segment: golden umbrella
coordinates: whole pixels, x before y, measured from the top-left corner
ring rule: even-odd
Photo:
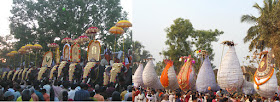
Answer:
[[[19,53],[16,51],[11,51],[10,53],[14,59],[14,66],[13,64],[15,70],[15,57],[14,56]]]
[[[125,20],[122,20],[116,23],[117,28],[118,27],[125,28],[132,27],[132,25],[129,21]]]
[[[131,27],[132,27],[132,25],[129,21],[125,20],[122,20],[116,23],[117,28],[118,27],[120,27],[124,29]],[[124,36],[123,38],[123,52],[124,50]],[[126,54],[123,54],[123,60],[125,63],[124,55]]]
[[[109,30],[110,33],[115,34],[115,40],[114,47],[114,51],[115,53],[115,48],[117,40],[116,42],[116,38],[118,34],[120,35],[124,33],[124,30],[120,27],[119,27],[113,26],[115,27],[111,27]],[[113,61],[115,61],[115,54],[113,54]]]
[[[19,55],[20,53],[21,55],[21,60],[20,64],[22,64],[22,57],[24,56],[22,56],[24,53],[25,55],[27,51],[25,50],[25,46],[22,46],[18,51]]]
[[[35,60],[35,67],[38,67],[36,66],[37,58],[37,51],[39,50],[40,51],[43,47],[39,44],[34,44],[33,47],[36,51],[35,54],[36,54],[35,57],[36,55]]]
[[[32,44],[27,44],[27,46],[26,44],[24,48],[27,49],[25,50],[29,52],[29,62],[27,67],[29,67],[31,61],[30,60],[30,55],[33,48],[34,48]]]

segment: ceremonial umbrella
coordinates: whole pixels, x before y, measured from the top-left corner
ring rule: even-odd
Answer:
[[[126,29],[130,27],[132,27],[132,25],[129,21],[125,20],[122,20],[116,23],[117,28],[118,27],[122,27],[120,28]],[[123,38],[123,52],[124,50],[124,36]],[[124,57],[124,53],[123,56],[123,61],[125,61]]]
[[[97,27],[90,27],[86,30],[85,34],[86,33],[88,37],[89,35],[92,39],[96,39],[95,38],[96,33],[100,31]]]
[[[39,44],[34,44],[33,47],[36,51],[35,63],[35,67],[36,67],[37,57],[37,51],[40,51],[43,47]]]
[[[14,57],[14,66],[13,64],[14,68],[15,70],[15,57],[14,56],[19,53],[16,51],[12,51],[9,53],[13,56],[11,57]]]
[[[61,43],[65,44],[66,43],[70,43],[74,41],[70,38],[68,37],[63,39],[62,39]]]
[[[120,35],[124,33],[124,30],[120,27],[113,26],[115,27],[111,27],[109,30],[110,33],[115,34],[115,40],[114,47],[114,51],[115,53],[115,48],[117,40],[116,42],[116,39],[117,35]],[[115,56],[113,53],[114,57],[113,55],[113,62],[115,60]]]

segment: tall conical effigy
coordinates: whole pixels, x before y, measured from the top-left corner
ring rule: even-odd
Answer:
[[[179,86],[181,89],[182,90],[186,92],[186,91],[195,89],[195,72],[193,66],[194,62],[192,58],[191,57],[191,56],[184,58],[186,59],[184,64],[181,68],[179,73],[177,77]]]
[[[209,87],[213,90],[215,91],[217,90],[217,86],[216,82],[215,75],[212,68],[211,63],[208,56],[206,56],[205,60],[204,60],[202,65],[199,71],[196,82],[196,88],[198,92],[202,92],[203,93],[208,91],[208,87]]]
[[[165,89],[169,89],[173,90],[179,88],[179,85],[177,80],[176,73],[174,69],[173,61],[169,60],[165,60],[166,66],[163,71],[161,75],[160,81],[162,85]]]
[[[237,89],[239,89],[243,83],[243,73],[237,56],[236,53],[234,45],[236,45],[231,41],[224,41],[223,44],[225,44],[230,47],[229,48],[227,52],[223,58],[219,69],[218,71],[217,78],[218,83],[221,88],[228,91],[228,92],[232,93],[237,91]]]
[[[142,75],[143,73],[143,64],[140,63],[134,74],[133,78],[133,82],[135,87],[144,86]]]
[[[254,87],[256,91],[260,96],[264,97],[269,98],[273,97],[275,93],[277,90],[277,84],[276,71],[274,69],[274,61],[273,59],[274,55],[270,52],[269,54],[268,51],[265,51],[260,53],[260,58],[263,54],[263,56],[260,63],[258,68],[254,75]]]
[[[143,78],[143,82],[146,88],[147,87],[157,89],[163,89],[163,88],[157,75],[155,69],[155,67],[152,60],[150,59],[146,65],[143,71],[142,78]]]

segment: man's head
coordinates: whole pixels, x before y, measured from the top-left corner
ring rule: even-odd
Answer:
[[[11,91],[7,91],[4,93],[4,97],[6,101],[12,101],[14,98],[14,96],[12,92]]]
[[[87,90],[88,89],[88,85],[84,83],[80,83],[82,84],[80,85],[83,90]]]
[[[180,98],[181,97],[181,93],[179,92],[178,91],[175,95],[175,98]]]
[[[157,92],[153,89],[151,92],[151,94],[155,94]]]
[[[19,84],[17,84],[14,86],[14,90],[19,91],[20,91],[21,88]]]
[[[42,94],[44,94],[46,93],[46,89],[42,89],[41,93],[42,91]]]
[[[132,86],[129,85],[127,88],[128,91],[131,92],[132,92]]]
[[[74,90],[76,88],[76,84],[72,83],[71,85],[71,89]]]
[[[163,96],[163,100],[168,100],[169,99],[169,95],[168,94],[164,94]]]
[[[275,92],[275,96],[278,96],[277,92],[276,94]]]

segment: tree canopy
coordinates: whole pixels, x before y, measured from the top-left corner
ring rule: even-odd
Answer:
[[[22,46],[29,43],[33,44],[36,43],[42,44],[43,48],[47,48],[48,43],[53,43],[55,38],[59,38],[62,39],[66,37],[71,37],[74,39],[83,34],[88,27],[94,26],[98,27],[101,31],[97,38],[101,40],[103,44],[108,46],[112,48],[115,39],[114,35],[109,33],[108,31],[116,22],[120,20],[127,19],[127,13],[122,11],[122,7],[120,4],[120,0],[13,0],[13,4],[11,12],[13,14],[10,18],[11,23],[10,24],[11,34],[17,39],[19,39],[15,46],[17,50]],[[62,45],[59,40],[55,43]],[[117,40],[120,38],[118,35]],[[45,49],[43,50],[49,50]]]
[[[167,34],[167,39],[165,43],[168,47],[166,51],[165,49],[162,53],[165,57],[174,61],[174,64],[176,72],[178,73],[183,62],[179,62],[179,58],[182,56],[186,56],[191,55],[193,59],[194,58],[197,59],[197,57],[194,52],[198,50],[204,50],[208,51],[208,54],[210,58],[210,60],[213,60],[214,55],[211,43],[212,42],[218,41],[218,36],[222,34],[223,34],[223,32],[216,29],[214,31],[212,30],[195,30],[193,27],[191,22],[187,19],[182,18],[178,18],[173,21],[175,23],[166,29],[165,30]],[[195,65],[196,70],[197,72],[200,66],[200,60],[196,60],[199,62]]]

